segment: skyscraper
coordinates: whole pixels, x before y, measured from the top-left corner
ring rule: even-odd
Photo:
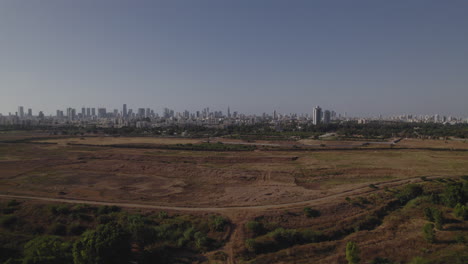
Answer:
[[[24,116],[24,107],[23,106],[19,106],[18,109],[18,114],[20,118],[23,118]]]
[[[28,116],[31,117],[32,117],[32,110],[30,107],[28,110]]]
[[[331,117],[331,112],[329,110],[325,110],[324,112],[324,116],[323,123],[326,124],[330,123]]]
[[[127,117],[127,105],[125,104],[123,104],[123,112],[122,113],[123,117]]]
[[[320,124],[321,122],[322,113],[322,109],[318,106],[313,109],[313,124],[316,125]]]

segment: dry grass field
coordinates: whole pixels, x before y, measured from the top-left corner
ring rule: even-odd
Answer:
[[[332,241],[292,246],[288,249],[267,252],[246,258],[244,241],[250,236],[244,225],[250,220],[259,219],[283,228],[312,228],[333,235],[335,228],[360,221],[369,214],[386,206],[392,196],[391,190],[412,182],[423,182],[421,177],[457,178],[468,173],[468,151],[450,151],[411,149],[378,149],[303,151],[200,151],[124,148],[110,148],[101,145],[144,143],[153,144],[195,144],[203,140],[163,138],[86,137],[87,138],[47,139],[39,142],[54,142],[59,144],[0,143],[0,194],[82,200],[86,201],[145,205],[150,206],[165,206],[176,211],[181,207],[201,211],[217,211],[229,217],[237,227],[231,235],[231,239],[222,250],[230,256],[226,263],[308,263],[345,263],[344,256],[345,241],[357,241],[367,257],[398,255],[398,247],[407,247],[406,251],[394,259],[405,263],[415,256],[421,255],[428,256],[443,248],[459,253],[461,245],[451,243],[458,231],[468,227],[454,220],[447,227],[446,232],[439,232],[440,244],[426,245],[420,231],[425,220],[417,206],[409,205],[380,217],[381,224],[374,229],[339,235]],[[441,147],[447,144],[456,149],[463,149],[467,145],[464,141],[443,142],[404,140],[401,146],[428,147]],[[316,219],[304,218],[302,210],[307,204],[322,211],[321,217]],[[360,203],[345,202],[348,196]],[[93,146],[66,145],[74,142]],[[362,199],[372,201],[363,204]],[[452,219],[451,213],[447,212],[448,218]]]
[[[74,144],[106,145],[131,144],[162,144],[166,145],[177,144],[194,144],[199,143],[202,141],[199,139],[169,138],[143,137],[114,137],[110,136],[108,137],[78,137],[58,139],[39,140],[35,142],[50,143],[56,143],[61,145],[65,145],[69,143]]]

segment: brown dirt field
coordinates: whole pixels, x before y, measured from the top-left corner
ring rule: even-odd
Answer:
[[[446,140],[433,140],[425,139],[427,140],[415,139],[402,139],[398,144],[398,146],[402,147],[419,148],[443,148],[464,149],[468,149],[468,140],[454,140],[450,139]]]
[[[79,144],[102,145],[132,144],[163,144],[167,145],[176,144],[194,144],[199,143],[203,140],[197,139],[171,138],[144,137],[110,137],[79,137],[59,139],[39,140],[35,142],[56,143],[61,145],[65,145],[68,143]]]

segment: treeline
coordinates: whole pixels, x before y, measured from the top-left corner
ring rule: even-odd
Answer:
[[[372,122],[365,124],[359,124],[353,121],[346,122],[316,125],[308,124],[302,124],[295,122],[274,126],[268,123],[261,123],[250,125],[239,125],[229,126],[225,128],[215,128],[203,126],[189,125],[175,125],[167,127],[147,128],[137,128],[133,127],[113,128],[83,127],[70,126],[54,127],[30,127],[16,126],[0,127],[0,131],[27,130],[25,131],[39,130],[46,131],[53,135],[97,135],[102,134],[109,135],[132,136],[177,136],[194,137],[198,138],[203,137],[213,137],[226,136],[234,138],[257,140],[263,139],[270,140],[285,140],[307,138],[313,137],[317,138],[326,133],[336,133],[339,138],[343,138],[352,139],[353,137],[371,139],[384,139],[394,137],[425,138],[434,138],[449,137],[468,138],[468,124],[460,124],[418,123],[388,122]]]
[[[73,263],[77,264],[94,263],[130,263],[134,260],[138,263],[171,263],[196,259],[199,253],[219,248],[223,245],[230,223],[229,219],[216,215],[198,217],[191,215],[169,215],[164,212],[149,214],[135,214],[122,211],[119,207],[102,206],[96,207],[85,205],[54,205],[50,206],[40,205],[27,205],[14,200],[1,205],[0,224],[0,263],[45,264]],[[182,257],[179,252],[185,252]]]

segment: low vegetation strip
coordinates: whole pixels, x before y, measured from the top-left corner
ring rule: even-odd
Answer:
[[[123,148],[151,149],[161,149],[178,150],[201,151],[252,151],[258,148],[252,145],[240,145],[217,143],[212,143],[190,144],[176,144],[172,145],[150,144],[119,144],[101,145],[89,144],[71,143],[67,143],[67,145],[76,146],[85,146],[100,147]]]

